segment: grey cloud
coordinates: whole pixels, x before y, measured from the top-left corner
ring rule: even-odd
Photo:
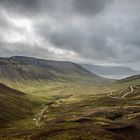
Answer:
[[[111,0],[74,0],[73,6],[74,4],[74,10],[78,12],[80,14],[82,14],[88,16],[94,15],[99,13],[103,11],[106,7],[107,6],[113,1]]]
[[[9,40],[13,37],[12,36],[10,37],[10,34],[14,33],[18,33],[20,35],[21,34],[22,35],[25,31],[26,30],[20,27],[18,27],[13,23],[12,23],[5,13],[4,14],[3,10],[0,9],[0,41],[2,42],[6,40],[8,41]],[[9,38],[7,38],[8,36]]]
[[[46,48],[42,48],[36,45],[35,47],[35,45],[33,46],[27,44],[21,43],[14,43],[0,42],[0,56],[4,56],[2,57],[7,56],[7,57],[12,56],[18,56],[19,54],[23,56],[28,56],[39,57],[43,58],[42,57],[46,58],[50,59],[48,58],[53,58],[53,54],[54,56],[53,52],[52,55]]]
[[[46,13],[48,14],[56,17],[57,14],[57,16],[59,15],[67,13],[69,11],[69,7],[71,7],[70,5],[72,1],[72,0],[67,1],[63,0],[9,0],[11,1],[7,0],[1,0],[0,3],[1,6],[3,7],[11,14],[22,17],[26,16],[31,18],[32,17],[39,17],[41,15],[46,15]]]
[[[39,4],[38,2],[40,1],[36,0],[9,0],[11,1],[7,0],[1,0],[0,3],[1,6],[3,7],[10,13],[12,12],[17,15],[17,14],[21,14],[21,16],[24,15],[29,15],[34,12],[38,10],[36,9],[39,8]]]
[[[29,55],[42,57],[47,58],[57,58],[56,54],[49,52],[47,48],[53,46],[57,48],[75,52],[80,57],[76,59],[90,60],[103,62],[118,64],[133,63],[140,61],[140,38],[139,40],[140,32],[140,14],[139,0],[131,1],[133,0],[119,0],[115,1],[111,0],[68,0],[70,1],[62,0],[0,0],[0,42],[5,41],[2,40],[5,29],[6,33],[8,29],[18,32],[22,34],[22,29],[20,29],[8,21],[2,12],[4,10],[8,16],[15,18],[26,18],[31,21],[32,25],[33,34],[31,36],[35,34],[41,38],[44,42],[37,42],[43,46],[30,46],[24,42],[20,42],[16,44],[12,43],[0,43],[0,55]]]
[[[56,17],[57,16],[69,15],[70,16],[76,14],[84,15],[85,16],[89,16],[97,14],[101,12],[111,4],[113,0],[68,0],[70,1],[62,0],[9,0],[1,0],[0,2],[1,6],[3,6],[10,14],[11,12],[15,14],[15,15],[22,16],[28,16],[32,17],[42,15],[48,13],[48,14]]]
[[[2,10],[0,8],[0,29],[3,28],[4,29],[8,28],[12,28],[11,22],[10,24],[7,18],[6,18]]]
[[[71,28],[71,29],[65,32],[54,32],[49,35],[49,38],[48,38],[53,45],[58,47],[59,48],[64,48],[68,50],[74,51],[80,55],[80,56],[85,58],[96,59],[101,60],[106,59],[106,60],[111,58],[111,57],[115,59],[117,57],[115,51],[114,53],[114,49],[109,47],[110,46],[106,46],[106,39],[104,35],[103,37],[101,33],[100,36],[101,37],[96,37],[93,32],[90,36],[86,36],[86,33],[79,30],[80,31],[76,31],[76,30]]]

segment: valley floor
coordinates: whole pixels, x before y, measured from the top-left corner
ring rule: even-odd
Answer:
[[[25,120],[13,122],[6,129],[0,128],[0,140],[139,140],[140,138],[140,87],[139,85],[122,89],[113,90],[107,87],[96,87],[91,84],[77,84],[67,85],[63,84],[65,85],[57,86],[44,90],[31,93],[31,94],[40,98],[42,102],[41,106],[37,109],[35,109],[34,116]],[[112,98],[110,97],[116,97],[119,99]]]

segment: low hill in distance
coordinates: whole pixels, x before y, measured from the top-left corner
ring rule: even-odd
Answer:
[[[136,84],[134,83],[139,82],[140,84],[140,74],[138,75],[134,75],[123,79],[116,81],[119,83],[127,83],[128,82],[132,83]]]
[[[119,80],[116,81],[117,84],[128,85],[135,85],[140,84],[140,74],[138,75],[134,75],[123,79]]]
[[[127,87],[130,86],[140,85],[140,74],[136,75],[135,75],[119,80],[118,80],[112,83],[111,87],[114,89],[122,89]]]

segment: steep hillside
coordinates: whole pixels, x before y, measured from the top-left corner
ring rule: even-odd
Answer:
[[[35,65],[33,65],[27,64],[21,61],[22,62],[18,62],[18,59],[8,58],[1,58],[0,61],[0,75],[1,79],[5,79],[4,78],[8,80],[16,81],[21,80],[19,81],[30,80],[35,80],[42,79],[46,78],[44,79],[49,79],[53,78],[53,75],[47,71],[43,69],[42,68]]]
[[[26,98],[26,94],[21,92],[14,89],[12,89],[3,84],[0,83],[0,128],[2,127],[6,127],[6,125],[13,122],[13,121],[17,121],[18,120],[27,118],[32,116],[33,115],[32,113],[33,103]]]
[[[32,82],[39,83],[42,85],[46,85],[46,82],[51,81],[63,82],[68,81],[72,82],[74,81],[78,81],[82,82],[83,81],[87,81],[91,82],[98,83],[106,81],[106,79],[104,79],[93,74],[87,70],[75,63],[70,62],[66,61],[55,61],[39,59],[34,58],[30,57],[14,56],[16,57],[6,58],[0,58],[0,80],[1,82],[6,84],[15,88],[16,87],[12,85],[18,84],[19,87],[20,85],[21,81],[23,86],[23,83],[29,84],[27,85],[34,83]]]
[[[54,76],[54,78],[57,74],[61,74],[63,75],[65,74],[69,75],[86,76],[93,76],[90,72],[86,70],[79,65],[78,64],[66,61],[56,61],[48,60],[38,59],[30,57],[14,56],[16,57],[11,57],[10,60],[18,64],[25,65],[38,66],[36,67],[44,68],[48,73],[49,74],[53,74],[49,76],[51,77]],[[46,78],[48,78],[47,76]]]

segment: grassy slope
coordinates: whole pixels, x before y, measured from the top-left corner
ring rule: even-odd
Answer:
[[[140,129],[139,124],[140,126],[140,101],[139,103],[140,98],[139,93],[140,95],[140,86],[135,86],[133,95],[127,97],[127,98],[120,100],[111,99],[106,96],[109,93],[101,93],[101,91],[97,91],[100,93],[96,93],[97,89],[94,89],[90,87],[86,88],[87,87],[77,87],[76,89],[72,89],[71,94],[73,95],[65,97],[57,96],[60,103],[58,104],[55,103],[49,107],[49,112],[46,113],[46,119],[44,116],[44,124],[46,124],[46,129],[43,129],[42,131],[35,134],[32,137],[33,140],[38,139],[43,139],[47,138],[50,140],[62,139],[67,140],[76,140],[80,139],[87,140],[93,139],[104,140],[120,139],[124,140],[128,139],[131,140],[136,139],[134,140],[139,140],[140,136],[139,133]],[[119,95],[130,91],[126,88],[126,89],[112,93],[116,96],[121,96]],[[132,135],[128,132],[132,131]],[[79,94],[76,92],[79,91]]]
[[[117,139],[126,140],[126,139],[133,140],[135,137],[135,140],[139,140],[140,138],[139,134],[140,130],[139,126],[140,118],[140,95],[140,86],[134,86],[135,90],[134,95],[128,97],[124,99],[120,100],[111,99],[106,96],[110,89],[104,89],[103,85],[102,87],[97,86],[98,80],[90,82],[85,80],[88,76],[84,76],[84,83],[79,75],[79,80],[74,81],[72,77],[76,74],[72,76],[68,74],[64,75],[57,73],[60,79],[47,81],[41,80],[36,79],[35,81],[31,80],[27,80],[25,85],[21,82],[14,86],[18,86],[22,89],[37,96],[37,98],[44,99],[45,104],[49,107],[48,112],[46,112],[42,121],[40,122],[41,126],[38,130],[34,129],[29,131],[25,130],[23,131],[21,127],[10,134],[0,137],[0,139],[3,138],[3,140],[25,140],[29,139],[36,140],[36,139],[41,140],[49,139],[50,140],[77,140],[81,139],[86,140],[96,139],[101,140],[119,140]],[[115,96],[119,96],[129,91],[128,86],[130,82],[126,82],[122,83],[114,83],[113,88],[116,89],[113,93]],[[131,81],[131,84],[140,84],[134,81]],[[133,133],[130,136],[130,130]],[[29,87],[26,85],[29,84]]]
[[[117,81],[113,83],[111,87],[114,89],[121,89],[129,86],[138,85],[140,84],[140,75],[135,75],[130,77],[129,77],[119,80],[117,80]]]
[[[78,139],[87,140],[95,139],[102,140],[127,140],[125,139],[131,140],[136,139],[134,140],[139,140],[140,136],[139,134],[140,128],[140,101],[139,103],[140,98],[139,93],[140,95],[140,86],[134,86],[134,94],[129,96],[124,99],[120,100],[111,99],[107,97],[108,92],[103,89],[105,88],[98,88],[91,85],[68,85],[70,86],[50,89],[48,93],[44,92],[43,95],[47,97],[52,97],[48,99],[51,103],[48,107],[49,107],[48,111],[46,112],[42,121],[40,122],[41,126],[38,130],[30,131],[30,133],[26,131],[18,130],[14,132],[15,136],[9,135],[11,140],[22,140],[22,139],[26,140],[27,138],[33,140],[47,140],[45,139],[52,140],[80,140]],[[129,88],[124,88],[124,89],[113,92],[113,95],[118,97],[129,91]],[[131,130],[131,135],[130,133]],[[6,140],[6,136],[5,139]]]
[[[15,121],[19,120],[33,117],[33,108],[38,105],[36,104],[27,99],[26,94],[21,92],[14,89],[12,89],[8,87],[3,84],[0,83],[0,128],[3,127],[7,127],[7,124],[12,123]]]
[[[44,90],[49,87],[47,86],[51,84],[49,83],[56,84],[65,84],[66,82],[71,84],[76,82],[79,83],[94,83],[95,85],[99,84],[103,84],[108,80],[99,77],[93,74],[92,74],[80,66],[74,63],[70,62],[64,62],[45,60],[40,59],[25,57],[13,57],[11,58],[0,58],[0,82],[4,83],[9,86],[25,92],[34,91],[38,88],[44,89]]]
[[[135,76],[128,77],[124,79],[120,80],[117,81],[118,84],[121,84],[124,85],[122,84],[127,85],[135,85],[140,84],[140,75],[133,75]]]

